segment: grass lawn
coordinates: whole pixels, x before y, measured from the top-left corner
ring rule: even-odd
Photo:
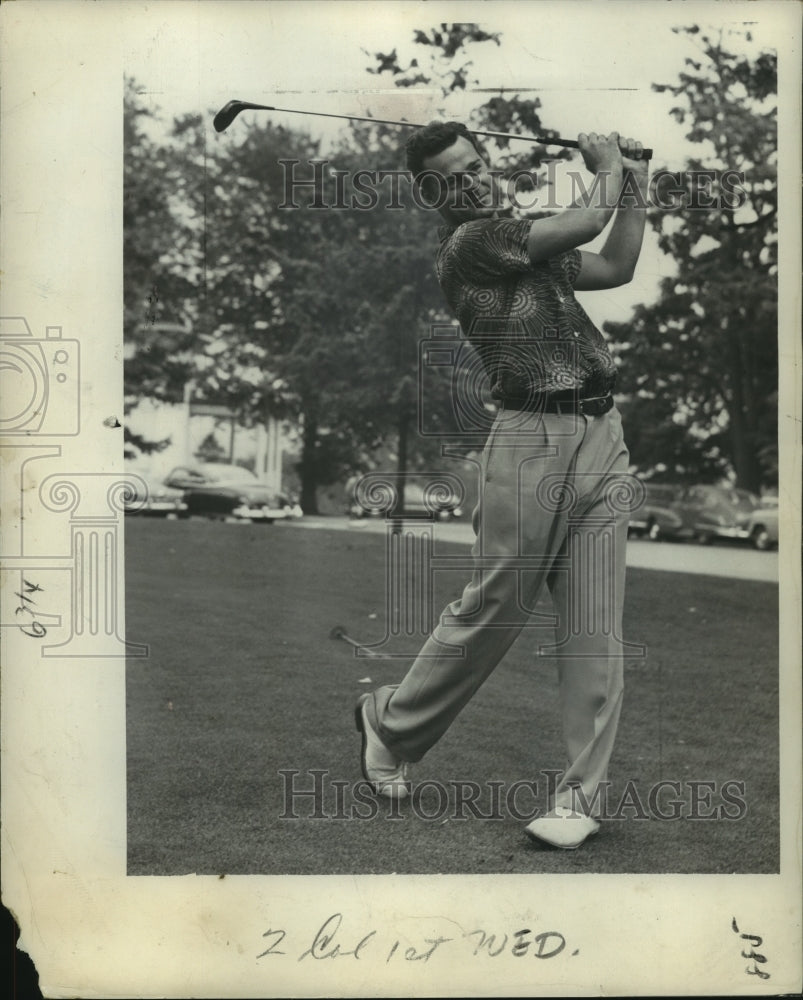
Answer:
[[[385,541],[381,535],[280,525],[266,526],[131,518],[126,520],[127,634],[131,641],[149,643],[150,658],[129,661],[127,673],[128,847],[129,874],[544,873],[767,873],[779,870],[777,586],[766,583],[635,569],[629,571],[624,638],[647,646],[646,658],[627,660],[625,703],[613,762],[607,812],[614,817],[579,851],[564,852],[529,842],[522,830],[527,820],[493,808],[489,792],[483,792],[475,808],[502,818],[482,820],[453,802],[454,783],[539,781],[538,805],[545,803],[546,770],[563,766],[554,660],[536,656],[528,629],[440,742],[414,770],[414,779],[444,782],[451,798],[444,802],[431,784],[413,807],[381,804],[373,819],[342,818],[370,809],[352,798],[352,784],[361,780],[353,707],[360,693],[401,678],[410,660],[355,658],[352,647],[328,637],[336,623],[364,642],[379,641],[385,633]],[[287,771],[297,771],[296,788],[312,788],[314,768],[322,772],[324,818],[312,818],[313,802],[302,797],[286,808]],[[441,574],[436,607],[459,596],[463,575]],[[649,792],[660,781],[679,782],[680,794],[667,785],[650,807]],[[515,800],[523,813],[536,804],[526,789]],[[672,813],[673,797],[683,804],[680,819],[660,819]],[[464,553],[465,547],[442,545],[437,553]],[[696,787],[698,819],[689,818]]]

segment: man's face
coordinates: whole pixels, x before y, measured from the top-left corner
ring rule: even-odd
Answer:
[[[430,178],[424,189],[426,197],[436,200],[438,210],[444,219],[454,226],[471,220],[493,217],[501,207],[497,180],[489,171],[489,166],[467,138],[459,135],[454,143],[436,155],[427,158],[424,162],[425,169],[442,176],[440,191],[436,179]]]

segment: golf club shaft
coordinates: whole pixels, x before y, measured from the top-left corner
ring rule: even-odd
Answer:
[[[378,658],[383,658],[382,655],[375,652],[369,648],[353,639],[344,633],[339,638],[350,645],[367,657]]]
[[[417,128],[424,127],[417,123],[360,116],[318,112],[314,111],[282,108],[234,100],[227,103],[215,116],[213,123],[216,130],[220,132],[224,131],[242,110],[261,110],[321,117],[361,121],[377,124],[383,124]],[[554,137],[539,137],[520,134],[471,129],[472,134],[486,137],[535,142],[544,145],[555,145],[567,148],[579,149],[578,141]],[[652,157],[653,149],[645,148],[642,152],[642,158],[649,161]]]
[[[339,625],[333,628],[330,633],[330,638],[337,639],[346,642],[365,655],[370,657],[379,658],[385,658],[380,654],[375,652],[363,644],[357,641],[347,634],[343,626]]]

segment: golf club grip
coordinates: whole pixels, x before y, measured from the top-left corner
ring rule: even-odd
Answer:
[[[553,139],[551,140],[547,140],[547,143],[551,143],[567,147],[568,148],[579,149],[579,143],[575,140]],[[643,147],[642,150],[641,160],[646,161],[650,161],[653,157],[653,149],[648,147]]]
[[[485,136],[498,138],[517,139],[534,142],[545,145],[555,145],[567,148],[575,149],[579,149],[579,144],[577,140],[564,139],[559,137],[554,137],[548,138],[524,135],[516,135],[508,133],[491,132],[487,131],[471,130],[474,134]],[[643,148],[642,153],[642,160],[647,161],[651,160],[653,156],[653,148]]]

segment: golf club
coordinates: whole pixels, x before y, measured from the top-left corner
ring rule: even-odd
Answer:
[[[360,643],[347,634],[342,625],[336,625],[330,630],[329,637],[333,639],[339,639],[349,644],[366,656],[377,658],[387,658],[383,654],[375,652],[368,647]]]
[[[405,121],[389,120],[352,115],[346,115],[276,107],[238,100],[231,100],[220,109],[214,117],[213,124],[217,132],[224,132],[243,110],[259,110],[370,122],[376,124],[396,125],[412,128],[421,128],[420,124]],[[486,137],[534,142],[544,145],[553,145],[575,149],[579,148],[578,141],[554,137],[539,137],[509,133],[471,129],[473,134]],[[645,147],[642,152],[642,159],[651,160],[654,150]]]

